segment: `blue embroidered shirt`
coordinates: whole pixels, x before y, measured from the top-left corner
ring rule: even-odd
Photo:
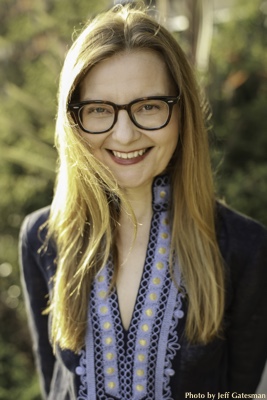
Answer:
[[[100,399],[185,400],[186,394],[235,392],[240,393],[254,393],[259,382],[265,363],[267,351],[267,290],[267,233],[265,228],[258,223],[218,203],[216,207],[216,227],[219,246],[224,260],[227,279],[224,324],[224,337],[215,339],[206,345],[188,343],[184,334],[184,326],[186,318],[186,300],[171,280],[168,267],[170,231],[170,219],[168,215],[170,189],[167,177],[157,177],[153,186],[153,217],[144,269],[129,330],[124,332],[121,321],[116,290],[106,296],[108,285],[113,268],[111,259],[95,280],[91,293],[88,320],[88,330],[85,349],[78,355],[68,350],[57,349],[54,355],[49,338],[49,316],[41,314],[47,305],[47,300],[53,284],[52,278],[56,269],[56,250],[51,242],[46,252],[38,252],[45,237],[45,230],[39,231],[40,226],[48,219],[49,207],[34,212],[26,218],[21,229],[20,241],[22,280],[37,364],[40,375],[44,398],[49,400]],[[181,285],[178,260],[175,265],[175,280]]]

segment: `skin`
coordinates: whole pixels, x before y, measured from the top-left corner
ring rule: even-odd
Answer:
[[[116,240],[118,255],[119,268],[116,285],[122,322],[125,329],[129,327],[143,270],[150,230],[152,214],[152,196],[151,189],[154,178],[165,170],[177,146],[179,127],[178,108],[175,104],[170,122],[167,126],[159,130],[151,131],[142,130],[133,124],[125,110],[119,112],[117,123],[109,132],[97,135],[89,134],[81,131],[81,135],[88,141],[92,149],[93,154],[110,169],[125,192],[135,214],[138,223],[136,236],[134,241],[134,228],[129,216],[122,209]],[[161,57],[158,53],[148,50],[140,50],[121,53],[101,62],[88,72],[81,85],[81,101],[88,100],[106,100],[119,104],[126,104],[137,98],[152,96],[176,96],[175,86]],[[143,150],[147,151],[143,154],[129,159],[122,158],[127,153],[131,153]]]

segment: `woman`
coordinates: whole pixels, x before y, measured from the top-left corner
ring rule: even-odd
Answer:
[[[209,157],[208,141],[196,83],[184,54],[169,32],[141,10],[119,6],[97,18],[87,26],[73,45],[66,58],[61,77],[56,132],[56,142],[59,154],[59,165],[55,194],[51,207],[40,210],[27,217],[21,231],[21,257],[26,297],[44,396],[50,399],[184,399],[197,395],[218,397],[221,392],[253,393],[259,382],[266,358],[266,279],[267,232],[260,224],[236,213],[215,201]]]

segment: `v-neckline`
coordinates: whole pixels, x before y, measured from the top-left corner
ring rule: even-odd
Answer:
[[[181,296],[171,278],[169,270],[170,224],[164,198],[166,186],[158,184],[154,189],[154,194],[161,198],[163,206],[157,202],[152,219],[150,236],[143,271],[138,290],[132,315],[128,330],[123,328],[116,287],[110,293],[109,288],[113,271],[112,258],[96,277],[91,294],[88,321],[88,327],[86,339],[86,369],[87,379],[82,381],[87,383],[88,398],[95,398],[95,393],[106,393],[103,398],[129,398],[136,400],[156,394],[155,399],[161,399],[163,393],[170,394],[169,380],[168,376],[173,373],[170,366],[166,370],[166,365],[171,366],[174,353],[179,350],[178,337],[176,331],[178,319],[183,317]],[[175,281],[179,284],[180,280],[179,275]],[[84,359],[80,359],[83,366]],[[170,348],[167,346],[170,340]]]
[[[152,232],[154,225],[161,226],[165,225],[165,228],[169,229],[169,224],[166,212],[165,214],[165,219],[162,214],[157,212],[153,214],[151,222],[149,239],[142,273],[138,288],[138,289],[128,329],[124,326],[120,308],[119,298],[116,285],[113,290],[114,300],[113,304],[119,317],[119,327],[126,340],[125,344],[127,348],[127,339],[129,334],[131,333],[135,334],[136,328],[136,324],[139,324],[146,298],[151,287],[151,281],[159,279],[157,274],[153,269],[160,271],[163,279],[166,277],[167,270],[163,273],[162,267],[163,263],[161,262],[155,262],[157,259],[156,251],[162,252],[161,255],[165,257],[165,262],[168,266],[168,260],[165,254],[168,253],[169,244],[166,243],[165,247],[161,247],[163,243],[158,237],[161,233],[161,237],[164,237],[163,241],[169,241],[167,237],[166,232],[159,229],[161,232],[157,231],[156,234]],[[110,280],[113,272],[112,260],[110,258]],[[135,320],[134,326],[132,330],[133,320]],[[160,291],[160,285],[156,290]],[[139,318],[135,318],[137,314]],[[143,293],[141,294],[141,289]]]
[[[124,336],[127,337],[129,331],[132,324],[133,316],[135,314],[136,308],[139,302],[140,290],[141,287],[143,283],[144,275],[146,273],[150,275],[152,273],[151,269],[153,268],[152,264],[147,262],[148,254],[148,250],[150,249],[151,245],[151,231],[155,218],[155,214],[153,214],[151,219],[149,231],[149,237],[144,261],[141,276],[139,281],[133,308],[132,307],[132,312],[128,327],[128,328],[125,327],[122,316],[120,304],[121,304],[118,293],[117,287],[115,284],[114,292],[115,292],[117,307],[118,305],[118,311],[120,319],[121,326],[124,333]]]
[[[149,237],[141,277],[139,282],[131,317],[128,328],[124,327],[123,320],[121,310],[119,297],[116,285],[114,289],[120,320],[121,327],[125,337],[127,338],[129,332],[131,327],[136,308],[139,302],[140,289],[143,283],[144,275],[148,269],[149,276],[152,273],[151,268],[151,260],[148,260],[148,252],[151,247],[155,244],[158,238],[152,234],[152,228],[156,219],[158,218],[158,212],[166,210],[166,213],[168,208],[167,206],[170,198],[169,185],[169,179],[168,175],[164,175],[166,176],[156,178],[154,181],[152,191],[152,203],[153,211],[149,231]],[[165,222],[162,223],[166,226],[169,224],[168,218],[165,218]],[[163,187],[162,181],[166,183]],[[160,221],[158,221],[158,222],[160,226]],[[170,242],[169,245],[170,248]]]

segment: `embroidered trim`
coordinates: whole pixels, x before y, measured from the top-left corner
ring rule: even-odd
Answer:
[[[145,397],[157,400],[171,400],[170,378],[174,375],[172,364],[174,358],[180,348],[177,330],[178,320],[183,317],[182,304],[182,297],[170,276],[168,263],[170,244],[170,224],[168,220],[168,201],[170,194],[169,180],[167,176],[156,178],[153,188],[153,208],[154,212],[151,224],[150,236],[144,269],[130,326],[127,335],[126,343],[120,314],[116,289],[109,293],[109,285],[113,269],[111,258],[95,280],[92,289],[90,299],[88,332],[86,338],[86,352],[81,352],[80,365],[76,370],[81,380],[78,396],[78,400],[111,400],[115,399],[132,400],[140,400]],[[175,282],[180,284],[180,277],[176,266]]]
[[[86,355],[85,350],[81,350],[79,353],[80,357],[80,365],[75,369],[76,374],[80,376],[80,381],[81,383],[79,388],[77,400],[87,400],[87,384],[86,365]]]
[[[175,305],[174,311],[170,327],[169,334],[169,338],[167,341],[167,348],[164,366],[163,380],[158,382],[162,383],[161,393],[165,394],[159,397],[157,395],[157,388],[155,394],[155,400],[172,400],[171,393],[170,382],[170,378],[176,374],[172,367],[172,362],[177,352],[181,347],[178,341],[178,337],[177,330],[178,320],[184,317],[184,312],[181,310],[182,306],[182,299],[184,295],[180,293],[177,296],[177,290],[173,290],[171,290],[173,295],[175,291],[176,291]],[[166,342],[163,341],[166,340],[166,335],[162,335],[159,340],[159,345]],[[166,304],[168,308],[173,306],[172,297],[171,295],[170,304]],[[158,372],[161,373],[161,369],[159,364],[158,368]],[[162,326],[165,326],[165,323],[168,324],[168,321],[164,321]],[[174,286],[174,283],[171,284]],[[160,355],[160,349],[159,352]]]
[[[136,338],[134,370],[133,379],[133,399],[140,400],[143,396],[147,394],[147,383],[148,381],[147,372],[149,365],[148,359],[149,350],[152,346],[153,337],[152,330],[156,317],[159,305],[159,301],[165,281],[168,268],[168,260],[169,254],[168,250],[170,246],[170,236],[165,222],[167,218],[167,214],[165,211],[161,216],[160,226],[159,229],[160,233],[156,250],[156,262],[154,266],[154,271],[152,271],[148,290],[143,308],[142,315],[139,324]]]
[[[99,317],[100,327],[99,331],[102,349],[102,360],[104,368],[104,376],[105,392],[115,397],[120,397],[120,391],[118,367],[116,338],[112,316],[110,301],[109,302],[108,294],[110,279],[108,273],[108,269],[112,269],[111,260],[108,265],[96,279],[95,285],[96,303],[97,312]],[[92,340],[89,341],[92,345]]]

